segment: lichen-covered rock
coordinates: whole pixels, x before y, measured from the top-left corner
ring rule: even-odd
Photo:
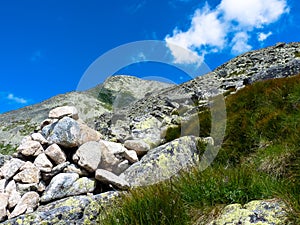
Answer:
[[[49,202],[57,199],[62,198],[67,196],[67,190],[69,190],[72,186],[75,181],[79,178],[79,175],[75,173],[61,173],[53,177],[53,178],[50,183],[47,187],[40,200],[42,201],[40,202]]]
[[[70,197],[53,202],[46,205],[41,206],[34,212],[29,214],[21,215],[15,218],[13,218],[2,223],[4,225],[20,224],[24,225],[41,224],[66,224],[70,225],[93,224],[97,224],[97,218],[100,212],[101,208],[108,206],[112,201],[114,199],[119,196],[118,192],[107,192],[92,196],[78,196]]]
[[[64,117],[56,123],[46,126],[43,128],[43,132],[44,136],[46,136],[49,143],[55,143],[61,146],[68,148],[76,147],[79,145],[80,139],[80,127],[78,123],[78,122],[73,119],[68,117]]]
[[[25,164],[25,162],[21,160],[16,158],[12,158],[11,160],[5,163],[3,167],[0,168],[0,173],[4,178],[8,180],[15,175],[18,170]]]
[[[66,155],[57,144],[53,144],[51,145],[46,149],[44,153],[57,165],[65,162],[66,160]]]
[[[232,204],[227,206],[221,211],[221,215],[216,219],[215,219],[208,224],[211,225],[236,224],[253,224],[268,225],[283,224],[281,225],[287,224],[287,207],[283,201],[276,199],[270,200],[258,200],[252,201],[248,203],[243,206],[239,204]]]
[[[108,171],[101,169],[97,169],[96,171],[95,178],[100,181],[106,184],[110,184],[122,190],[125,190],[129,188],[130,186],[130,184],[129,183],[118,176]]]
[[[151,148],[158,147],[161,143],[161,139],[160,132],[162,123],[156,118],[154,116],[148,115],[147,116],[143,116],[137,119],[131,124],[132,128],[132,130],[131,135],[136,139],[140,139],[147,143],[150,147]]]
[[[61,173],[56,176],[52,179],[50,183],[47,187],[41,198],[41,202],[49,202],[58,199],[70,196],[72,196],[89,193],[94,191],[96,186],[96,181],[93,179],[85,177],[79,178],[79,175],[75,173]]]
[[[83,194],[91,193],[95,190],[96,184],[96,183],[95,179],[88,178],[86,177],[82,177],[75,181],[70,188],[66,190],[66,196],[73,196]]]
[[[121,177],[131,184],[131,186],[144,186],[153,184],[168,179],[182,170],[195,165],[199,160],[199,151],[197,146],[198,138],[191,136],[185,136],[151,150],[138,162],[134,164],[130,167],[122,174],[119,176]]]
[[[93,142],[88,142],[80,146],[76,152],[73,156],[73,159],[78,165],[87,170],[90,172],[95,172],[99,165],[100,165],[101,159],[101,146],[99,142],[91,141]]]

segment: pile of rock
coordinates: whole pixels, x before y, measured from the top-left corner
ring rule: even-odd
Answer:
[[[65,197],[86,194],[97,194],[109,186],[122,190],[129,188],[129,183],[119,177],[128,167],[139,160],[136,151],[126,149],[122,144],[101,140],[101,134],[87,126],[84,122],[79,119],[76,107],[64,106],[53,109],[49,113],[49,118],[42,122],[40,130],[24,138],[11,159],[6,161],[0,169],[0,221],[18,216],[24,213],[28,213],[32,212],[41,204],[45,204]],[[139,145],[132,143],[133,148]]]

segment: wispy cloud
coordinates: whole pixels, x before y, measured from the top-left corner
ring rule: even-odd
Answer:
[[[14,94],[10,93],[9,93],[6,98],[8,99],[6,100],[9,100],[19,104],[27,104],[28,102],[28,100],[24,98],[15,96]]]
[[[262,42],[266,40],[267,38],[273,34],[271,31],[267,33],[260,32],[259,34],[258,32],[258,41]]]
[[[175,28],[172,35],[167,35],[165,39],[176,63],[194,63],[196,59],[193,60],[183,54],[174,47],[174,45],[182,46],[182,48],[191,50],[200,58],[205,56],[205,54],[213,52],[219,52],[230,47],[233,54],[238,54],[249,50],[253,47],[249,43],[250,39],[254,37],[250,34],[254,31],[260,33],[257,37],[257,41],[262,41],[272,35],[272,32],[266,32],[265,30],[267,26],[279,20],[282,15],[289,13],[289,8],[287,5],[287,0],[245,0],[241,1],[231,0],[221,0],[223,1],[212,10],[207,3],[202,9],[197,9],[192,17],[190,27],[185,31]]]
[[[245,32],[239,32],[234,35],[234,36],[231,43],[232,47],[231,51],[233,55],[234,54],[238,54],[251,50],[252,47],[248,44],[249,35]]]
[[[12,93],[0,91],[0,100],[1,104],[28,104],[30,101],[27,99],[22,97],[18,97],[16,96]]]

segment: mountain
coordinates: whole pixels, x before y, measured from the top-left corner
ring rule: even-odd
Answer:
[[[170,84],[153,81],[142,80],[131,76],[120,76],[122,75],[109,77],[104,84],[101,84],[94,88],[83,92],[71,92],[66,94],[62,94],[40,103],[17,110],[8,112],[0,115],[0,151],[13,151],[17,146],[23,137],[27,135],[35,129],[37,129],[42,121],[47,118],[49,110],[59,106],[70,105],[76,106],[79,111],[80,116],[89,126],[93,127],[94,119],[99,115],[112,110],[112,102],[119,102],[125,105],[130,102],[138,100],[148,93],[152,93],[164,88],[173,86]],[[115,107],[121,107],[121,105],[115,105]],[[135,87],[144,87],[138,89]]]
[[[2,127],[2,153],[17,151],[11,156],[0,156],[0,221],[6,224],[179,224],[299,224],[300,213],[299,176],[300,154],[299,150],[300,94],[300,43],[278,43],[277,45],[243,54],[220,66],[212,72],[179,85],[173,85],[143,80],[127,76],[115,76],[108,79],[105,83],[85,92],[75,92],[58,96],[37,105],[0,115],[0,123]]]

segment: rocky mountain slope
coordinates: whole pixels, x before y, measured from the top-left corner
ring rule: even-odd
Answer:
[[[300,83],[300,60],[300,43],[280,44],[275,46],[246,53],[219,67],[214,71],[178,86],[174,86],[123,76],[112,77],[102,85],[83,93],[71,93],[57,97],[35,106],[1,115],[3,146],[18,144],[17,152],[11,156],[0,156],[0,219],[5,224],[106,224],[191,224],[198,224],[290,224],[291,214],[297,215],[300,199],[297,193],[300,184],[298,175],[300,159],[298,147]],[[13,132],[19,134],[14,137],[10,136]]]
[[[251,51],[237,57],[217,68],[212,72],[199,77],[180,85],[167,88],[155,93],[146,96],[135,103],[116,113],[106,113],[100,116],[96,121],[96,129],[109,138],[113,137],[121,141],[139,136],[136,132],[136,119],[141,123],[148,123],[149,120],[152,123],[156,123],[156,125],[151,124],[153,132],[149,131],[144,140],[151,136],[158,129],[166,130],[170,127],[174,128],[179,126],[179,119],[187,122],[182,124],[181,131],[186,134],[199,135],[199,127],[190,128],[191,124],[194,124],[192,116],[200,109],[210,107],[209,104],[210,99],[221,94],[226,94],[234,93],[249,84],[266,79],[286,77],[300,73],[300,43],[291,43],[289,44],[279,43],[275,46],[256,51]],[[223,100],[219,98],[219,105],[224,104]],[[148,143],[154,147],[157,143]],[[156,142],[159,141],[160,137],[156,137]]]
[[[104,113],[112,110],[112,102],[126,104],[141,98],[149,92],[154,92],[173,85],[152,81],[143,80],[130,76],[115,76],[109,78],[105,83],[87,91],[83,92],[71,92],[66,94],[62,94],[54,97],[41,103],[33,105],[17,110],[5,113],[0,115],[0,153],[2,146],[3,151],[9,151],[15,149],[23,137],[29,134],[32,130],[37,129],[42,121],[47,118],[49,111],[55,107],[67,105],[76,106],[82,119],[90,126],[94,127],[94,119],[98,116]],[[144,87],[138,90],[136,87]],[[119,107],[117,104],[115,107]]]

